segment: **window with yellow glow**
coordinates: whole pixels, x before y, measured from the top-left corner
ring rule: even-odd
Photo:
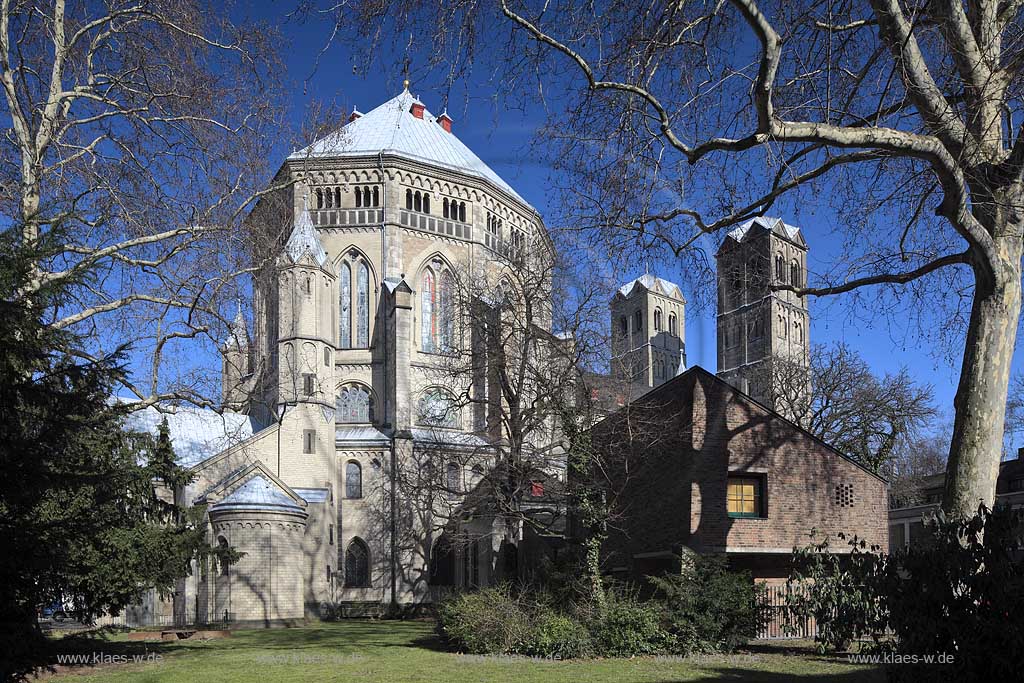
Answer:
[[[727,509],[729,517],[762,517],[762,489],[763,483],[762,479],[754,477],[729,477],[727,492]]]

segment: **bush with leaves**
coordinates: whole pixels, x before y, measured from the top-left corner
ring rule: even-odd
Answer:
[[[817,625],[816,641],[822,650],[846,650],[855,641],[876,636],[886,630],[888,611],[882,598],[885,568],[885,558],[876,546],[868,546],[863,540],[853,537],[847,541],[850,548],[849,553],[834,553],[829,539],[794,550],[793,562],[794,570],[789,580],[786,601],[790,613],[799,618],[813,618]],[[841,540],[847,540],[845,535],[839,534]]]
[[[441,603],[437,610],[437,632],[453,649],[474,654],[522,654],[531,635],[531,618],[525,605],[506,583],[498,586],[471,592],[459,593]]]
[[[593,646],[590,634],[585,625],[572,616],[560,614],[550,606],[539,604],[533,615],[531,632],[523,649],[523,654],[554,659],[576,659],[588,657],[593,654]]]
[[[717,651],[731,652],[757,635],[766,617],[763,598],[764,588],[754,583],[749,572],[729,572],[725,557],[692,555],[684,560],[681,573],[651,578],[665,604],[668,628],[675,638],[677,653],[684,654],[694,651],[710,652]]]
[[[862,541],[850,540],[852,551],[847,561],[824,553],[828,545],[820,544],[798,551],[793,580],[814,582],[791,603],[800,615],[818,618],[819,642],[826,647],[840,647],[859,637],[873,637],[875,649],[907,657],[915,655],[952,656],[952,663],[893,667],[890,680],[923,681],[981,681],[1018,679],[1024,664],[1024,625],[1018,617],[1024,612],[1024,568],[1020,561],[1024,521],[1021,511],[998,506],[993,512],[982,506],[976,515],[965,519],[947,519],[940,513],[925,525],[926,532],[916,544],[889,555],[867,551]]]
[[[586,613],[584,619],[588,626],[597,652],[603,655],[614,657],[663,654],[675,651],[673,636],[666,627],[666,613],[663,605],[656,601],[642,601],[633,594],[625,591],[608,591],[603,607],[592,607]]]

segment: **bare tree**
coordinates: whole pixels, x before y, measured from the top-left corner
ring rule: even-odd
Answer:
[[[929,435],[922,435],[898,449],[892,461],[888,463],[883,471],[890,482],[890,501],[898,507],[917,505],[927,502],[924,494],[928,478],[943,473],[948,449],[948,434],[937,433]]]
[[[227,9],[192,0],[115,0],[99,3],[5,0],[0,5],[0,81],[8,124],[1,145],[0,205],[24,241],[46,250],[25,297],[47,282],[72,284],[70,297],[49,318],[55,328],[77,328],[91,344],[77,353],[98,357],[126,341],[134,343],[135,374],[125,382],[142,407],[173,399],[219,408],[219,392],[207,369],[195,364],[195,344],[205,342],[213,349],[224,338],[239,292],[238,276],[252,270],[253,245],[239,225],[252,200],[265,192],[270,144],[282,127],[276,52],[279,39],[269,27],[232,22]]]
[[[574,225],[597,230],[614,249],[665,247],[681,257],[699,255],[707,237],[744,220],[809,199],[834,202],[846,250],[811,286],[788,282],[775,286],[813,297],[871,290],[862,301],[875,308],[900,303],[918,316],[947,315],[953,339],[965,332],[944,503],[947,512],[970,515],[980,501],[992,505],[1000,456],[1009,371],[1020,312],[1024,135],[1021,122],[1021,2],[899,2],[895,0],[763,3],[756,0],[592,3],[575,0],[423,3],[368,0],[350,5],[330,5],[322,11],[342,22],[355,7],[375,49],[387,35],[377,29],[385,16],[396,25],[395,46],[405,51],[408,35],[431,36],[431,56],[453,79],[464,73],[463,65],[485,61],[523,98],[551,92],[553,119],[544,136],[566,184],[561,190]],[[514,88],[533,79],[538,89]]]
[[[769,399],[780,412],[791,417],[797,424],[875,472],[882,472],[891,461],[914,440],[919,438],[922,431],[936,414],[931,386],[917,384],[905,369],[877,378],[864,359],[846,345],[839,344],[830,347],[818,345],[811,349],[809,368],[798,360],[785,357],[772,358],[761,367],[765,378],[757,378],[760,386],[766,387]]]
[[[581,370],[599,351],[599,330],[604,311],[595,287],[574,279],[555,258],[547,235],[540,235],[526,243],[501,245],[494,261],[483,265],[457,264],[449,295],[441,282],[442,329],[438,330],[439,365],[429,372],[429,382],[449,390],[443,397],[427,392],[418,408],[417,423],[436,426],[440,438],[455,414],[475,436],[460,448],[439,438],[437,448],[422,448],[430,476],[409,477],[434,494],[428,509],[441,509],[436,521],[445,526],[452,516],[491,518],[504,541],[517,547],[527,529],[542,535],[560,532],[566,522],[564,419],[580,419]]]

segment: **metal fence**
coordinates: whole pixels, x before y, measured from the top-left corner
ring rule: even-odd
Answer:
[[[761,605],[767,610],[768,616],[758,636],[763,639],[813,639],[817,632],[815,620],[811,617],[800,617],[794,614],[787,602],[787,595],[794,590],[798,590],[785,585],[779,586],[767,586],[763,596]]]

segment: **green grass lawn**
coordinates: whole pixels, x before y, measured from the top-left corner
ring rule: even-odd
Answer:
[[[228,639],[203,642],[146,643],[125,641],[123,635],[61,641],[62,649],[133,657],[159,654],[159,661],[62,669],[49,680],[66,681],[192,683],[198,681],[252,683],[327,681],[520,682],[526,683],[610,681],[615,683],[724,680],[775,683],[790,681],[883,681],[882,669],[848,664],[844,658],[818,656],[809,643],[752,645],[739,654],[696,658],[653,658],[556,661],[459,655],[442,651],[428,622],[368,621],[344,621],[305,628],[237,631]]]

